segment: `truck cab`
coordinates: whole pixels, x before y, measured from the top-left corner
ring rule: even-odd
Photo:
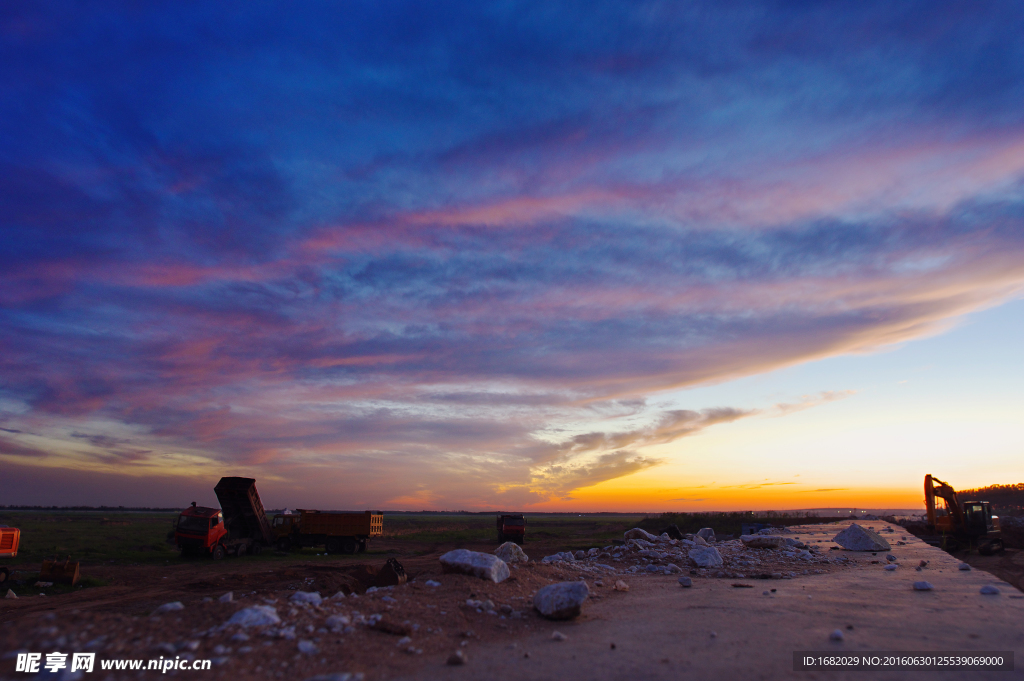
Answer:
[[[525,542],[526,520],[524,515],[520,514],[500,514],[497,518],[497,532],[499,542],[503,543],[509,540],[521,545]]]
[[[276,514],[273,518],[271,526],[275,542],[278,548],[282,550],[286,550],[290,548],[299,541],[295,535],[299,535],[301,524],[301,514]]]
[[[199,507],[193,502],[192,506],[183,510],[179,516],[175,530],[175,541],[184,555],[211,555],[215,558],[222,558],[225,551],[221,543],[227,534],[221,510],[207,507]]]

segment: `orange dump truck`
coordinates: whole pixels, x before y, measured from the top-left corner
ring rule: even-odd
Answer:
[[[382,536],[383,514],[379,511],[348,512],[344,511],[324,511],[300,509],[298,515],[276,515],[273,520],[273,530],[277,539],[278,548],[283,549],[324,545],[328,553],[344,553],[349,554],[365,551],[367,538]]]
[[[16,528],[12,528],[5,525],[0,525],[0,559],[17,556],[20,539],[20,530]],[[10,572],[9,568],[5,566],[0,566],[0,586],[5,586],[9,580]]]
[[[227,555],[243,556],[247,553],[258,554],[263,546],[271,544],[273,535],[253,478],[223,477],[214,489],[222,509],[199,507],[194,503],[180,514],[175,531],[175,540],[183,555],[204,555],[219,559]]]

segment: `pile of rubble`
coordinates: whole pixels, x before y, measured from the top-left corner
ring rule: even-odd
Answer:
[[[814,543],[806,544],[797,537],[782,537],[790,531],[783,528],[768,528],[755,535],[744,535],[737,539],[717,541],[713,529],[705,528],[695,534],[684,534],[681,539],[673,539],[667,531],[657,536],[639,528],[626,531],[623,544],[572,552],[562,552],[545,557],[541,562],[580,573],[601,574],[678,574],[685,571],[692,575],[714,577],[787,579],[802,574],[820,574],[848,564],[849,560],[845,555],[830,556]]]

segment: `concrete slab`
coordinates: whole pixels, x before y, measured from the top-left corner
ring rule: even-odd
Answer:
[[[632,577],[629,598],[589,602],[584,616],[571,623],[551,623],[532,635],[505,643],[469,644],[463,649],[470,661],[465,666],[447,667],[442,659],[425,659],[422,669],[404,679],[659,679],[704,678],[727,679],[957,679],[1024,679],[1024,593],[984,571],[959,571],[960,561],[893,526],[896,534],[887,534],[900,567],[892,572],[884,570],[885,554],[847,552],[857,568],[833,574],[803,576],[790,580],[751,580],[695,578],[692,589],[681,588],[674,577]],[[932,651],[936,653],[1014,651],[1017,671],[857,671],[847,670],[793,671],[793,652],[802,650],[861,654],[876,651]],[[828,540],[849,524],[793,528],[805,541]],[[993,584],[1003,592],[995,597],[979,594],[981,586]],[[933,591],[915,591],[911,585],[921,579],[935,585]],[[830,641],[830,632],[842,630],[844,641]],[[565,641],[551,640],[554,629],[566,635]],[[880,530],[889,524],[875,520],[867,524]],[[734,588],[731,583],[748,583],[754,588]],[[923,559],[929,564],[920,571],[914,569]],[[895,545],[901,536],[906,536],[906,546]]]

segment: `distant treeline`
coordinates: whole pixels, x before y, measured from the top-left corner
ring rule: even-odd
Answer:
[[[108,506],[39,506],[17,505],[0,505],[0,510],[35,511],[90,511],[113,512],[169,512],[180,511],[182,507],[166,508],[144,507]]]
[[[712,528],[717,535],[732,535],[739,536],[743,523],[760,523],[781,526],[813,524],[820,524],[849,519],[849,515],[829,517],[814,515],[809,512],[793,511],[769,511],[667,513],[646,517],[639,523],[639,527],[653,533],[659,533],[670,525],[675,525],[684,533],[695,533],[706,526]]]
[[[993,485],[976,489],[961,490],[956,493],[961,501],[975,500],[980,501],[989,501],[997,513],[1012,515],[1018,515],[1024,513],[1024,483],[1003,485]]]

